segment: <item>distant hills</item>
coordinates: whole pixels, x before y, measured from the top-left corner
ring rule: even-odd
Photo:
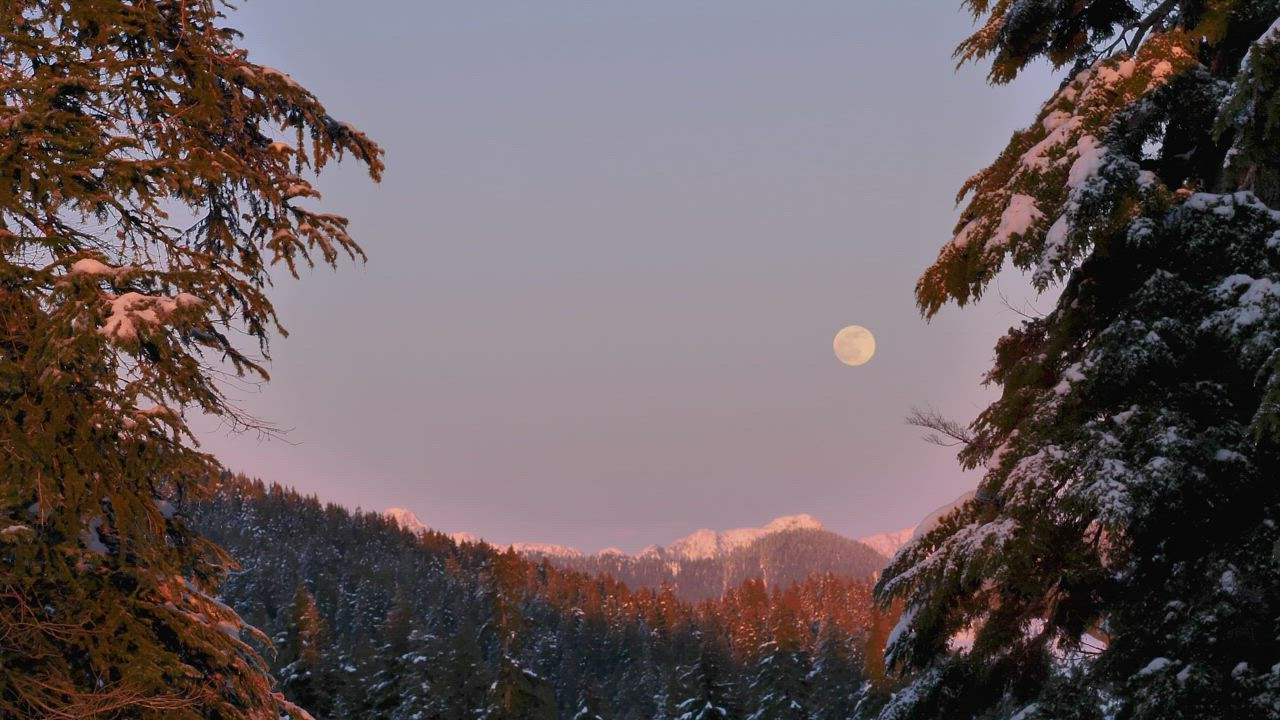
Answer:
[[[633,555],[611,547],[589,556],[576,548],[553,544],[517,543],[509,547],[533,559],[545,559],[558,567],[599,576],[607,575],[634,588],[669,586],[679,598],[693,602],[717,597],[751,579],[762,578],[767,585],[783,587],[815,575],[829,574],[860,579],[873,577],[912,535],[914,527],[854,540],[827,530],[819,520],[808,514],[782,516],[759,528],[742,528],[720,531],[700,529],[665,546],[652,545]],[[422,533],[429,529],[411,511],[394,507],[383,513],[406,530]],[[460,541],[477,540],[469,534],[454,534],[453,538]]]
[[[862,543],[872,548],[887,558],[892,558],[899,548],[911,540],[918,527],[909,527],[903,529],[864,537],[857,539]]]

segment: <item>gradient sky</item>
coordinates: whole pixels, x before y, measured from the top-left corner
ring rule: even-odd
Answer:
[[[930,405],[967,422],[993,395],[979,384],[997,337],[1020,319],[994,295],[977,308],[949,308],[926,324],[913,306],[913,283],[949,235],[959,183],[993,159],[1014,129],[1028,123],[1055,83],[1043,68],[1005,88],[986,87],[984,67],[955,71],[949,52],[972,28],[958,1],[566,0],[459,2],[256,0],[233,15],[254,61],[281,68],[319,95],[334,115],[366,130],[388,150],[386,180],[376,187],[352,164],[321,179],[326,209],[348,215],[370,262],[278,282],[275,298],[291,337],[275,342],[270,386],[233,394],[250,413],[290,430],[285,441],[226,433],[205,422],[202,439],[228,466],[354,507],[408,506],[433,528],[476,533],[496,542],[533,541],[634,550],[702,528],[754,527],[782,514],[809,512],[837,531],[854,536],[908,526],[977,482],[901,419],[915,405]],[[845,367],[832,356],[832,336],[847,324],[863,324],[877,335],[878,354],[863,367]],[[1015,305],[1030,297],[1018,276],[1005,274],[999,286]]]

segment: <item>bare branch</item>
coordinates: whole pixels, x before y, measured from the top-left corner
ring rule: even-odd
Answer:
[[[1180,0],[1166,0],[1134,26],[1135,34],[1128,44],[1126,49],[1131,53],[1135,53],[1147,32],[1157,24],[1163,21],[1178,4]]]
[[[905,418],[906,424],[934,431],[924,436],[924,441],[943,447],[954,447],[959,446],[972,447],[976,445],[978,441],[972,430],[967,426],[945,417],[939,412],[931,408],[925,409],[914,407]]]

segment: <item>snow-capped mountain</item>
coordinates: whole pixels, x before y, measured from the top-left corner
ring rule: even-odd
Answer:
[[[383,515],[388,518],[395,521],[401,528],[417,534],[426,533],[429,529],[412,511],[404,508],[393,507],[383,511]]]
[[[760,528],[741,528],[719,531],[702,528],[665,546],[649,545],[633,557],[660,557],[679,561],[707,559],[721,556],[748,545],[768,535],[802,529],[825,530],[824,525],[808,513],[778,517]],[[509,546],[523,554],[570,558],[587,557],[586,553],[574,547],[552,543],[520,542]],[[404,529],[421,534],[430,530],[410,509],[394,507],[384,510],[383,515],[393,520]],[[614,546],[599,551],[594,555],[632,557],[628,553]],[[456,540],[473,542],[481,539],[472,533],[447,533]]]
[[[719,531],[702,528],[665,546],[653,544],[633,555],[615,547],[606,548],[595,553],[595,557],[633,557],[637,558],[654,557],[677,561],[700,560],[720,557],[769,535],[803,529],[826,530],[819,520],[808,514],[799,514],[779,517],[760,528],[741,528]],[[517,543],[512,546],[519,552],[557,557],[586,557],[587,555],[576,548],[560,545],[533,543]]]
[[[529,555],[539,555],[552,557],[569,558],[583,557],[583,553],[576,548],[563,545],[543,543],[515,543],[509,546],[519,553]]]
[[[799,514],[776,518],[761,528],[738,528],[718,532],[704,528],[684,537],[661,549],[664,556],[680,560],[695,560],[712,558],[723,555],[750,544],[768,535],[795,530],[808,529],[821,530],[825,529],[820,521],[808,514]]]
[[[881,533],[859,538],[858,541],[870,547],[891,560],[899,549],[913,538],[917,526],[912,526],[900,530]]]
[[[421,521],[415,513],[408,509],[392,507],[383,511],[383,516],[396,522],[401,528],[420,535],[424,534],[431,530],[426,524]],[[456,532],[454,533],[446,533],[450,538],[459,543],[465,543],[482,542],[481,538],[471,533],[465,532]]]
[[[668,586],[680,598],[694,602],[716,597],[752,578],[760,578],[767,586],[784,587],[812,576],[829,574],[846,578],[869,579],[884,566],[885,557],[871,547],[827,530],[814,517],[801,515],[781,518],[761,528],[744,528],[720,532],[700,530],[665,547],[651,546],[632,556],[612,548],[590,556],[549,558],[556,565],[593,575],[608,575],[634,588]]]
[[[841,577],[871,578],[912,534],[913,528],[853,540],[827,530],[819,520],[807,514],[781,516],[760,527],[723,530],[699,529],[667,545],[650,545],[634,555],[613,547],[589,555],[571,546],[543,543],[516,543],[509,546],[518,553],[548,560],[561,567],[596,575],[609,575],[634,587],[670,586],[681,598],[694,601],[715,597],[755,576],[774,586],[800,582],[811,575],[830,573]],[[401,527],[419,534],[429,531],[426,526],[411,510],[392,507],[383,513]],[[477,538],[464,532],[449,535],[459,542],[475,542]]]

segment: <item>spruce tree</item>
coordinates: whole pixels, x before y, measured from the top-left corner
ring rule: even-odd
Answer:
[[[961,60],[991,58],[993,82],[1010,81],[1028,63],[1042,57],[1069,70],[1059,90],[992,165],[966,182],[960,196],[972,195],[953,236],[916,287],[923,314],[978,299],[1006,260],[1028,273],[1039,289],[1061,282],[1061,295],[1049,314],[1028,320],[999,341],[990,380],[1002,395],[973,422],[961,464],[987,470],[973,496],[897,555],[876,588],[882,601],[901,597],[907,608],[889,643],[888,657],[911,681],[882,710],[880,718],[1273,718],[1280,715],[1280,483],[1280,351],[1280,137],[1280,23],[1280,3],[1255,0],[1066,3],[1049,0],[967,1],[982,27],[957,50]]]
[[[438,643],[439,651],[435,654],[429,668],[433,689],[428,706],[428,717],[444,720],[472,720],[485,705],[488,681],[474,623],[465,618],[453,631],[453,635],[443,639]]]
[[[813,655],[812,666],[807,677],[811,690],[812,720],[848,720],[853,717],[860,697],[864,674],[861,658],[855,653],[854,642],[835,622],[826,622],[821,626]]]
[[[277,643],[281,667],[278,672],[280,687],[288,698],[318,718],[332,717],[337,688],[337,673],[332,661],[332,650],[328,631],[312,594],[306,587],[300,585],[295,594],[284,633]]]
[[[251,62],[215,0],[136,2],[18,0],[4,3],[0,45],[0,145],[0,388],[0,639],[0,716],[271,717],[294,710],[273,689],[248,627],[213,596],[230,558],[190,530],[177,509],[219,475],[216,460],[197,451],[184,418],[188,409],[251,424],[227,399],[216,379],[227,372],[263,379],[268,336],[279,325],[267,292],[276,265],[288,273],[313,262],[335,265],[340,255],[361,256],[343,218],[319,211],[305,175],[348,152],[378,177],[381,151],[360,132],[332,118],[317,99],[283,72]],[[232,341],[243,333],[251,348]]]
[[[397,588],[393,596],[390,611],[380,632],[381,640],[373,656],[373,683],[364,692],[370,716],[393,717],[411,717],[429,705],[431,683],[427,675],[429,658],[425,651],[423,640],[424,635],[416,608],[403,588]]]
[[[812,688],[809,672],[810,658],[804,649],[798,613],[788,600],[794,601],[794,594],[785,597],[776,591],[772,598],[772,615],[769,620],[769,633],[772,639],[764,643],[757,652],[757,667],[747,690],[753,704],[747,720],[807,720],[810,716],[810,695]]]
[[[716,637],[704,637],[696,661],[679,672],[679,689],[672,715],[677,720],[736,720],[740,718],[737,687],[724,651]]]
[[[747,689],[752,699],[752,709],[746,720],[806,720],[810,717],[809,708],[810,683],[808,676],[808,657],[796,647],[769,641],[760,650],[756,669]]]

